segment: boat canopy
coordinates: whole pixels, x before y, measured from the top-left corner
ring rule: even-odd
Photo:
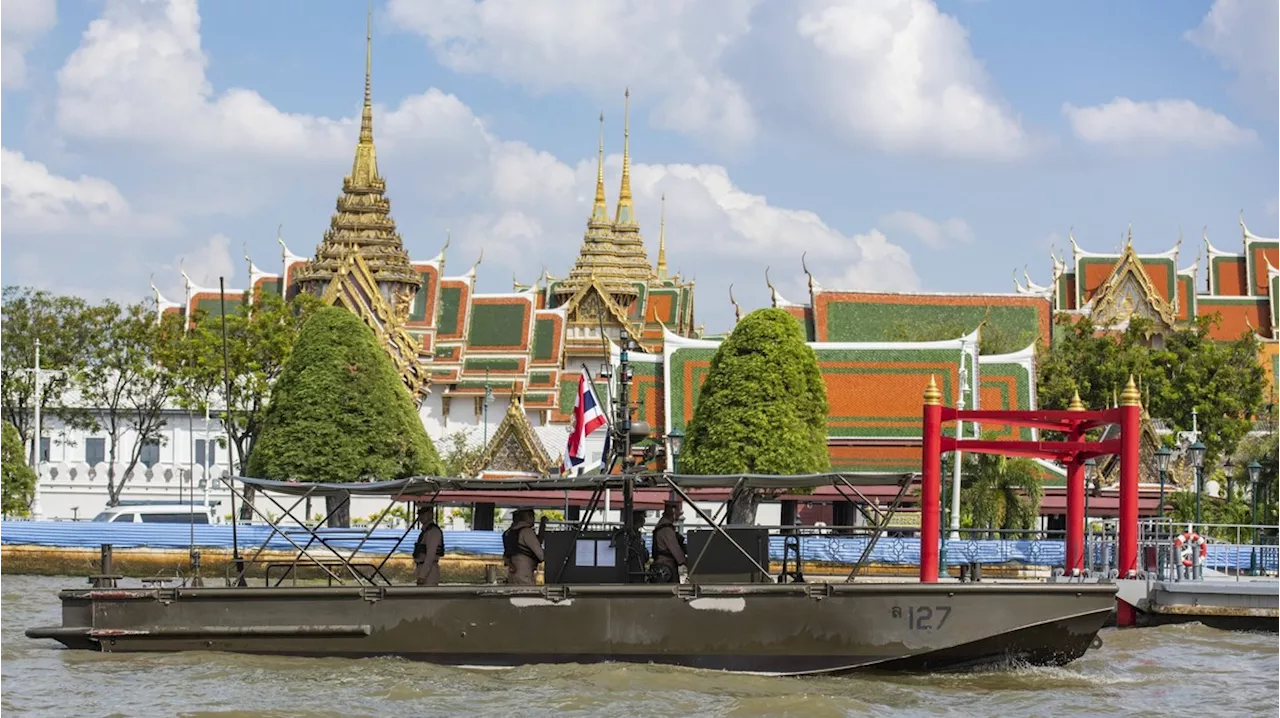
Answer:
[[[486,479],[421,476],[396,480],[340,483],[323,483],[274,480],[237,476],[230,479],[259,490],[288,495],[337,496],[346,493],[353,496],[378,496],[407,499],[432,495],[445,491],[531,491],[620,488],[630,479],[636,488],[659,488],[674,485],[683,489],[736,488],[794,491],[832,485],[861,486],[901,485],[914,479],[918,474],[904,473],[829,473],[787,476],[748,474],[716,475],[689,475],[649,473],[624,475],[589,475],[577,477],[565,477]]]

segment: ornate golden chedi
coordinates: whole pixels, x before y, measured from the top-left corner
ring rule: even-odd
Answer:
[[[410,390],[416,396],[425,392],[429,382],[425,356],[420,356],[420,346],[405,329],[405,323],[421,282],[419,274],[415,271],[390,213],[390,201],[385,195],[386,183],[378,173],[373,135],[371,92],[371,12],[366,37],[366,78],[361,123],[351,174],[345,177],[330,226],[313,258],[295,272],[294,281],[298,290],[322,296],[328,303],[342,305],[356,313],[373,329],[392,358]]]

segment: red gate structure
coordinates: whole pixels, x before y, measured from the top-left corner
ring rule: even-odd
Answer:
[[[1067,504],[1065,572],[1068,576],[1080,575],[1084,567],[1084,542],[1085,460],[1099,456],[1120,454],[1118,567],[1120,578],[1133,578],[1137,572],[1140,396],[1131,375],[1122,395],[1118,409],[1088,411],[1076,394],[1068,410],[967,410],[943,406],[941,393],[932,375],[924,394],[922,447],[921,536],[920,582],[929,583],[938,581],[941,507],[941,454],[957,451],[1055,460],[1067,467]],[[1066,441],[982,440],[942,436],[943,423],[956,421],[996,423],[1064,433]],[[1095,442],[1085,441],[1086,431],[1116,423],[1121,431],[1118,439]],[[1120,600],[1118,604],[1117,625],[1133,625],[1134,608]]]

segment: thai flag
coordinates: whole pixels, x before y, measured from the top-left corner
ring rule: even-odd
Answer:
[[[580,377],[578,390],[572,415],[567,447],[565,472],[584,463],[586,458],[585,443],[586,437],[608,423],[585,371]]]

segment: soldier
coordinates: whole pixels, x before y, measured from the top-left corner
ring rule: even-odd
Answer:
[[[544,559],[543,550],[539,536],[533,531],[534,513],[533,509],[520,509],[513,513],[513,522],[510,528],[503,533],[504,561],[508,569],[507,583],[515,585],[535,585],[535,569]]]
[[[613,545],[618,558],[624,561],[629,575],[637,576],[642,575],[646,572],[650,558],[649,552],[642,537],[642,530],[645,524],[646,514],[645,510],[633,510],[632,515],[632,523],[629,536],[624,528],[619,528],[613,535]]]
[[[413,554],[415,565],[416,586],[438,586],[440,581],[439,561],[445,552],[442,530],[435,520],[435,505],[430,502],[419,507],[417,519],[422,528],[414,547]]]
[[[686,565],[685,540],[676,529],[674,524],[681,519],[681,506],[679,502],[666,502],[663,513],[656,526],[653,535],[653,567],[656,577],[655,582],[680,583],[679,566]]]

